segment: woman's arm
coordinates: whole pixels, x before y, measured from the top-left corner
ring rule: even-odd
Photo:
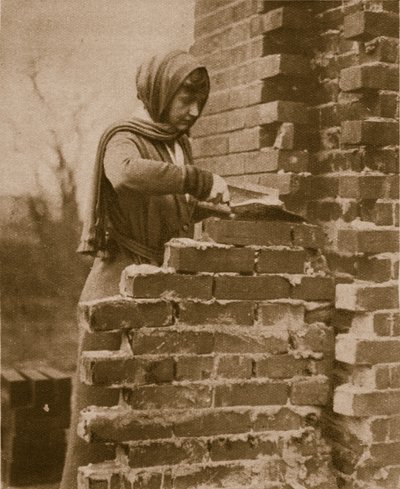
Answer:
[[[190,165],[179,167],[170,163],[156,160],[147,160],[142,158],[138,148],[132,139],[132,135],[126,132],[122,132],[115,135],[107,145],[104,160],[104,168],[106,176],[116,190],[123,187],[147,194],[159,195],[168,194],[181,194],[188,193],[200,200],[205,200],[210,194],[213,183],[213,175],[209,172]]]

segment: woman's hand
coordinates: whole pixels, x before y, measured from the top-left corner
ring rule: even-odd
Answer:
[[[206,201],[215,204],[225,203],[229,203],[230,197],[228,186],[225,180],[220,176],[216,174],[213,174],[213,184],[209,195]]]

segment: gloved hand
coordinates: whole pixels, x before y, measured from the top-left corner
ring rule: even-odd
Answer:
[[[211,189],[210,194],[206,200],[207,202],[211,202],[215,204],[224,203],[229,203],[230,199],[230,196],[227,183],[222,177],[216,174],[213,174],[213,184]]]

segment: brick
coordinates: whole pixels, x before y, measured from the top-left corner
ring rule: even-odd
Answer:
[[[329,399],[330,384],[327,376],[316,376],[308,379],[297,379],[293,381],[291,388],[290,400],[292,404],[303,405],[326,405]]]
[[[289,7],[283,7],[273,10],[271,10],[264,14],[251,18],[251,34],[255,36],[279,29],[297,29],[304,30],[310,27],[311,21],[310,13],[306,10],[302,10],[288,6]]]
[[[266,377],[274,379],[280,379],[290,378],[299,375],[308,375],[310,372],[310,364],[309,360],[302,358],[296,358],[290,354],[275,355],[255,361],[255,371],[257,377]]]
[[[223,409],[214,409],[212,410],[202,411],[194,410],[189,413],[179,416],[174,426],[174,434],[179,437],[190,437],[209,436],[223,434],[245,433],[251,429],[252,423],[250,416],[250,412],[242,409],[239,411]]]
[[[186,380],[190,380],[194,381],[207,379],[211,377],[213,371],[214,361],[214,355],[196,355],[194,356],[183,356],[175,357],[176,370],[175,375],[175,379],[179,381]]]
[[[90,464],[87,466],[82,466],[78,468],[78,489],[117,489],[122,482],[122,471],[116,462],[107,462],[109,461],[96,464]]]
[[[172,305],[167,302],[159,300],[150,300],[136,301],[129,299],[122,299],[113,297],[97,301],[83,302],[79,304],[80,321],[93,331],[102,331],[122,329],[138,329],[142,327],[156,327],[167,326],[173,323],[172,309]]]
[[[100,385],[127,384],[146,384],[168,382],[172,381],[174,377],[175,361],[171,358],[155,358],[151,359],[135,358],[123,352],[102,351],[100,352],[83,352],[81,358],[81,379],[87,383]]]
[[[334,348],[334,344],[333,329],[320,322],[315,322],[317,323],[305,324],[301,327],[293,327],[290,333],[290,341],[293,348],[300,351],[307,352],[316,352],[330,354]]]
[[[27,379],[21,375],[18,371],[12,368],[2,368],[1,373],[1,381],[2,389],[1,393],[2,403],[5,402],[11,408],[25,406],[29,405],[32,401],[32,394],[31,387]]]
[[[230,355],[228,356],[223,356],[219,357],[217,365],[217,377],[221,378],[225,378],[248,379],[252,376],[252,362],[251,358],[246,357],[237,355]]]
[[[363,416],[386,415],[398,414],[400,411],[400,390],[372,391],[362,390],[349,384],[344,384],[336,388],[334,395],[334,412],[348,416]]]
[[[356,338],[345,334],[336,336],[336,359],[340,361],[354,365],[357,364],[364,364],[373,365],[377,363],[387,363],[398,362],[400,357],[400,340],[394,339],[389,340],[383,339],[374,339]]]
[[[302,304],[277,302],[275,303],[264,303],[259,305],[258,312],[259,318],[258,320],[261,325],[266,326],[274,326],[286,329],[289,329],[289,326],[298,326],[303,324],[304,320],[304,307]]]
[[[338,238],[337,247],[342,251],[356,253],[378,253],[389,252],[396,253],[399,248],[399,237],[397,229],[383,229],[377,228],[375,229],[367,229],[363,230],[355,229],[340,229],[338,232]]]
[[[304,268],[306,257],[305,251],[300,249],[273,249],[264,249],[260,250],[257,262],[257,271],[260,273],[285,273],[300,274],[304,272]]]
[[[396,285],[388,285],[384,284],[380,285],[376,284],[367,284],[340,284],[336,286],[336,308],[354,311],[372,311],[382,309],[398,309],[398,293]]]
[[[254,307],[252,303],[248,301],[215,302],[206,302],[186,301],[179,304],[179,323],[191,325],[210,324],[221,324],[229,325],[233,324],[247,326],[253,325],[254,319]]]
[[[386,173],[399,173],[398,160],[398,152],[397,148],[388,148],[382,149],[370,147],[369,149],[367,146],[364,158],[365,162],[365,166],[373,170],[377,170]]]
[[[398,63],[399,56],[398,53],[398,39],[382,36],[383,37],[378,37],[370,41],[366,42],[361,45],[360,60],[362,63],[369,62],[374,62],[374,61],[390,63]]]
[[[164,353],[171,354],[175,353],[180,354],[208,354],[213,352],[214,346],[214,337],[212,333],[208,331],[193,331],[187,330],[183,331],[171,330],[167,332],[154,330],[145,332],[132,332],[129,339],[131,344],[133,355],[152,354],[162,354]]]
[[[125,392],[125,401],[135,410],[168,409],[186,409],[193,408],[198,409],[211,407],[212,401],[212,388],[208,385],[191,383],[189,384],[166,384],[155,386],[143,386],[130,389]]]
[[[122,330],[116,330],[114,331],[94,332],[86,331],[82,340],[82,350],[86,351],[109,350],[119,350],[121,345],[122,337]]]
[[[341,70],[340,75],[340,81],[339,86],[344,91],[356,91],[365,89],[374,90],[398,90],[399,80],[397,68],[393,65],[382,63],[373,63],[356,66],[354,66]]]
[[[201,157],[218,155],[222,155],[227,153],[229,149],[229,137],[224,135],[220,136],[213,136],[195,139],[192,145],[193,153],[194,157]]]
[[[344,198],[367,199],[373,199],[396,198],[395,193],[398,187],[398,176],[362,175],[347,175],[339,178],[339,196]]]
[[[370,448],[370,455],[372,458],[373,462],[379,466],[394,465],[398,464],[399,459],[400,447],[400,442],[395,442],[393,443],[384,443],[372,444]]]
[[[275,153],[266,149],[263,149],[259,151],[239,152],[211,158],[206,158],[196,159],[196,165],[203,169],[216,173],[223,176],[231,175],[256,174],[262,172],[275,171],[278,167],[278,161]]]
[[[288,351],[288,335],[286,330],[273,330],[258,330],[246,332],[216,332],[215,337],[215,345],[214,349],[216,353],[284,353]]]
[[[375,333],[379,336],[398,336],[400,333],[400,315],[395,312],[379,312],[374,314],[373,319],[373,328]]]
[[[322,230],[317,226],[287,222],[267,221],[257,221],[221,220],[219,221],[207,221],[205,224],[205,232],[215,241],[228,244],[243,245],[276,246],[276,245],[291,246],[300,246],[312,248],[318,248],[322,246],[324,242],[324,235]]]
[[[296,412],[293,407],[281,407],[273,412],[271,413],[266,412],[266,413],[261,412],[257,413],[253,428],[255,432],[262,431],[278,431],[297,430],[303,428],[308,424],[308,420],[311,420],[316,417],[314,412],[306,414],[305,412],[302,414]]]
[[[357,40],[367,41],[375,37],[379,36],[398,37],[399,23],[397,15],[389,12],[380,12],[365,11],[361,12],[357,12],[353,14],[345,16],[344,21],[344,27],[343,34],[345,38],[349,38]]]
[[[210,442],[210,457],[212,461],[231,460],[237,460],[256,459],[263,456],[280,454],[278,453],[280,452],[277,440],[270,439],[265,436],[255,436],[252,434],[245,437],[220,437]]]
[[[313,277],[309,276],[303,276],[300,283],[296,284],[293,288],[291,296],[296,299],[300,299],[308,301],[333,301],[335,296],[335,286],[333,278],[329,277],[321,277],[317,276]]]
[[[263,139],[264,133],[263,128],[259,127],[253,127],[253,128],[236,131],[229,133],[229,153],[235,153],[245,151],[251,151],[260,148],[264,146],[268,146],[268,144],[263,144]]]
[[[342,122],[342,127],[341,138],[342,144],[356,144],[376,146],[380,146],[393,145],[397,144],[398,138],[398,126],[396,122],[392,121],[385,121],[381,120],[377,121],[373,120],[365,120],[363,121],[346,121]]]
[[[248,381],[235,384],[228,384],[215,387],[215,406],[235,406],[266,405],[273,405],[286,404],[288,397],[289,388],[284,382],[260,382]]]
[[[158,298],[167,297],[169,300],[171,297],[178,298],[186,298],[191,297],[206,300],[211,299],[212,295],[212,286],[213,280],[211,275],[186,275],[169,272],[157,267],[150,269],[148,265],[133,265],[124,270],[121,280],[121,293],[128,296],[136,298]]]
[[[231,246],[220,246],[207,243],[193,241],[182,243],[178,240],[171,240],[166,246],[167,248],[165,262],[166,265],[173,268],[178,272],[214,272],[212,273],[225,272],[252,273],[254,269],[255,259],[255,253],[254,249],[248,248],[235,248]]]
[[[123,488],[132,489],[159,489],[162,487],[163,473],[159,471],[148,469],[143,470],[139,469],[130,469],[132,470],[122,472],[122,478]],[[118,485],[115,489],[119,489]]]
[[[234,299],[243,300],[262,300],[284,298],[290,297],[290,285],[287,279],[278,275],[239,276],[225,275],[215,276],[215,289],[214,294],[217,299],[226,299],[230,300]]]
[[[171,424],[166,423],[162,417],[145,412],[139,413],[127,408],[118,407],[108,408],[100,408],[91,406],[81,411],[80,420],[78,427],[78,434],[85,440],[91,442],[97,441],[116,442],[121,442],[135,440],[170,438],[172,435],[172,429]]]
[[[143,442],[136,443],[129,446],[129,466],[134,468],[163,465],[172,465],[184,463],[196,463],[201,462],[208,452],[205,440],[197,440],[193,439],[185,439],[177,441],[172,440]]]

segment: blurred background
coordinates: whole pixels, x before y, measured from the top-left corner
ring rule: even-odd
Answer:
[[[176,48],[187,49],[192,42],[195,0],[3,0],[1,15],[1,80],[0,90],[3,112],[0,123],[1,156],[0,161],[0,235],[2,339],[2,364],[9,366],[49,365],[64,371],[73,371],[76,364],[76,305],[91,262],[75,254],[80,232],[80,224],[88,180],[93,163],[98,139],[105,127],[116,120],[131,116],[137,104],[134,82],[136,69],[143,58],[151,54]]]

